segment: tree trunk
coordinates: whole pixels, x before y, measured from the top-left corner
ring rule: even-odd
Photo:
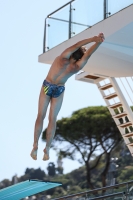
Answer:
[[[90,167],[89,162],[87,161],[85,162],[87,175],[87,180],[89,188],[93,190],[94,188],[94,186],[92,182],[91,181]]]
[[[102,186],[105,187],[106,187],[106,179],[109,167],[110,163],[110,156],[111,156],[110,152],[108,153],[106,153],[106,164],[104,170],[101,175],[102,179]],[[101,192],[103,193],[106,191],[104,190]]]

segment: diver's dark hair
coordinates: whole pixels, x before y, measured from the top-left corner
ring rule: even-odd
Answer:
[[[72,52],[71,58],[75,59],[77,61],[81,59],[84,54],[86,50],[85,47],[80,47],[80,48],[73,53]]]

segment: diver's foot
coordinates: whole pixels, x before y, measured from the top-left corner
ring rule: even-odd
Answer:
[[[33,148],[30,155],[32,158],[32,159],[37,160],[37,152],[38,148],[37,147],[33,147]]]
[[[43,161],[44,159],[44,161],[49,160],[49,148],[46,148],[42,151],[44,151]]]

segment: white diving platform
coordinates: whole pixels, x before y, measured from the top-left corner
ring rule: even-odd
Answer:
[[[56,56],[57,56],[68,47],[81,40],[90,37],[97,35],[102,31],[105,35],[105,40],[97,50],[91,57],[86,65],[83,69],[83,71],[90,73],[88,74],[99,75],[103,75],[111,77],[123,77],[132,76],[133,74],[133,4],[105,19],[96,24],[66,41],[51,49],[45,53],[40,55],[39,56],[38,60],[42,63],[52,64],[52,63]],[[85,46],[89,47],[89,45]]]

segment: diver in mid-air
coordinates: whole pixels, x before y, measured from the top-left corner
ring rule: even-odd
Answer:
[[[101,33],[97,36],[94,36],[94,37],[82,40],[71,46],[65,50],[57,57],[55,59],[42,85],[40,93],[38,108],[38,113],[37,118],[35,123],[33,148],[30,155],[35,160],[37,160],[38,141],[43,127],[43,121],[46,115],[46,112],[49,104],[50,104],[49,121],[46,133],[46,145],[44,149],[44,153],[43,160],[48,160],[49,158],[49,150],[55,133],[56,125],[56,120],[62,104],[65,88],[65,84],[68,79],[69,78],[76,73],[82,69],[85,65],[90,57],[104,40],[104,35],[105,34]],[[84,45],[94,42],[94,44],[88,49],[85,48]]]

